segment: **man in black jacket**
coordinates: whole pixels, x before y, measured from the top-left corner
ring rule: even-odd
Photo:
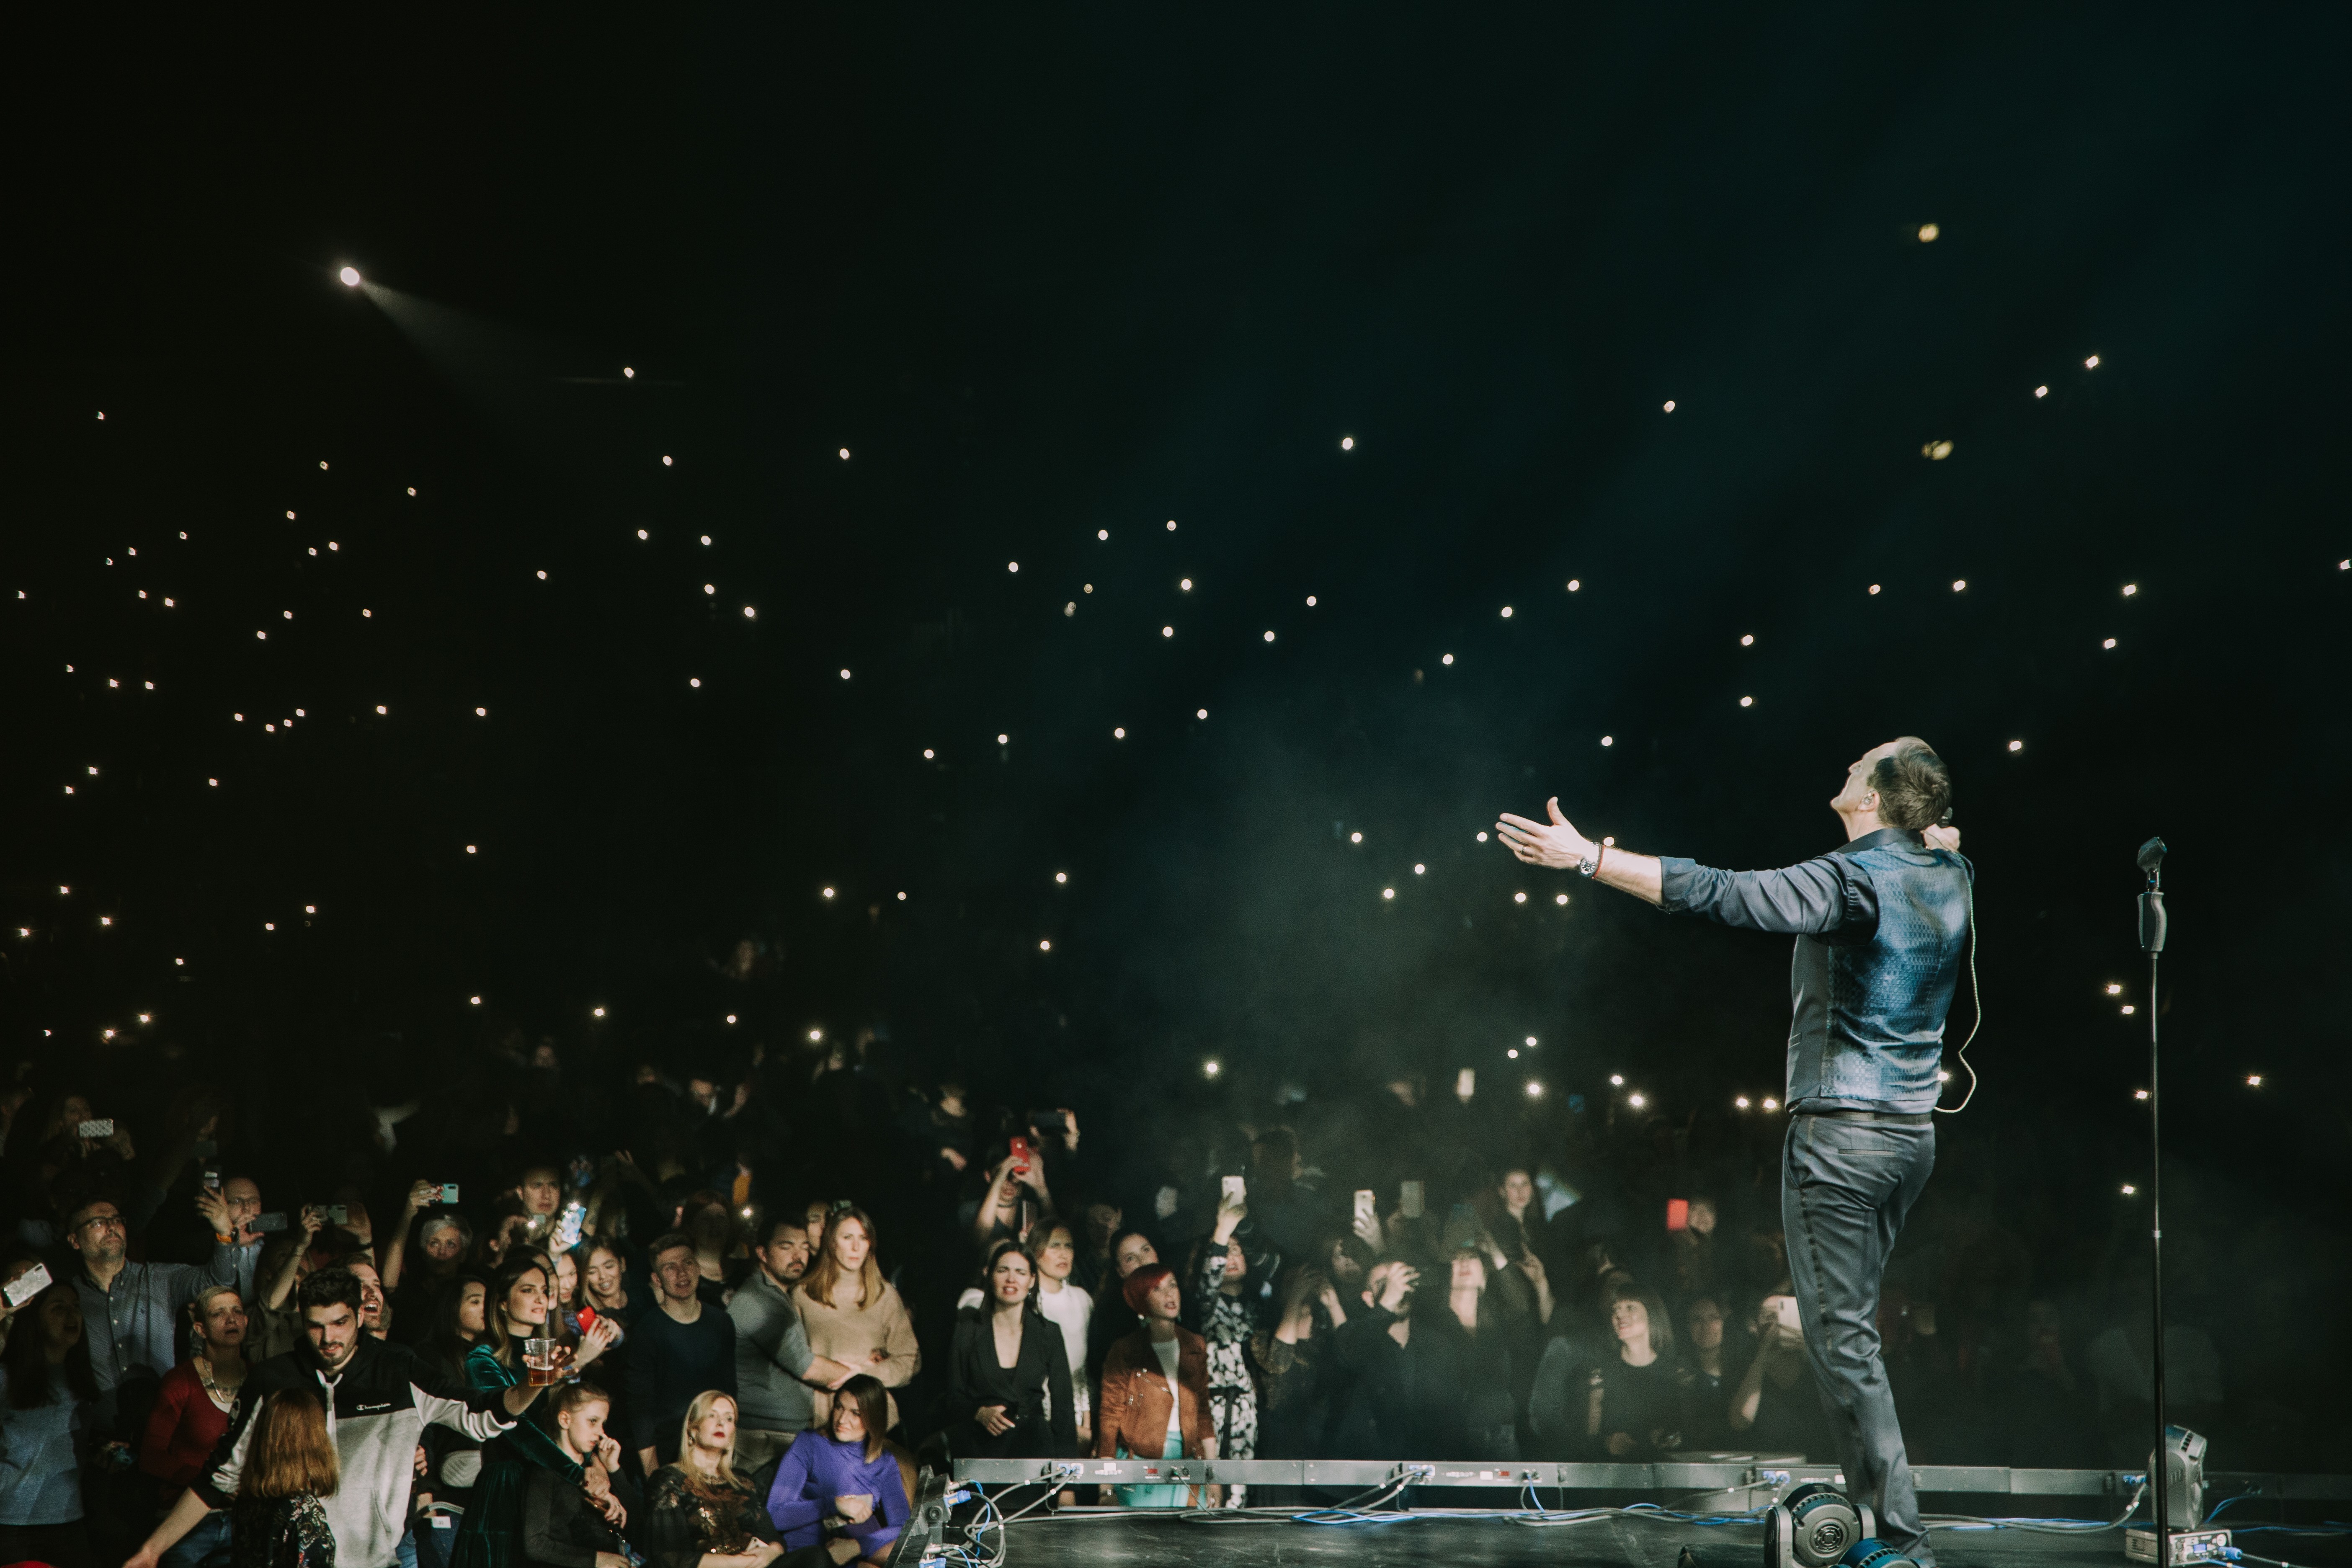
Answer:
[[[633,1321],[626,1368],[627,1408],[631,1430],[626,1443],[638,1453],[646,1477],[677,1458],[684,1414],[695,1397],[709,1389],[738,1397],[735,1326],[726,1311],[699,1298],[700,1278],[692,1240],[681,1233],[659,1237],[650,1248],[661,1295],[657,1311],[638,1313]]]
[[[328,1404],[341,1483],[323,1502],[336,1544],[338,1568],[393,1568],[404,1528],[415,1451],[423,1426],[438,1424],[482,1442],[506,1429],[543,1390],[525,1384],[493,1394],[460,1391],[429,1372],[404,1349],[378,1341],[362,1331],[361,1282],[349,1270],[329,1268],[305,1280],[297,1295],[306,1337],[294,1350],[262,1362],[247,1378],[234,1417],[204,1470],[123,1568],[157,1568],[162,1555],[211,1510],[227,1508],[236,1497],[257,1413],[273,1394],[293,1387],[311,1387]]]

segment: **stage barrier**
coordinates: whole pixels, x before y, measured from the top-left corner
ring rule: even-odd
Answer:
[[[1811,1480],[1844,1484],[1838,1467],[1793,1457],[1728,1456],[1683,1462],[1599,1463],[1246,1459],[957,1459],[952,1466],[955,1480],[996,1485],[1061,1480],[1069,1485],[1209,1484],[1324,1488],[1368,1488],[1408,1479],[1415,1486],[1470,1488],[1528,1487],[1613,1493],[1776,1491]],[[2123,1497],[2141,1482],[2140,1471],[1926,1465],[1913,1467],[1919,1493],[2070,1497]],[[2266,1499],[2352,1500],[2352,1475],[2209,1472],[2209,1496],[2256,1489]]]

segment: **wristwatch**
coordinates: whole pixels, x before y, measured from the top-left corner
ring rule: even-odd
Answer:
[[[1596,874],[1600,865],[1600,857],[1605,854],[1605,847],[1594,846],[1592,855],[1580,858],[1576,864],[1576,869],[1583,878],[1591,879]]]

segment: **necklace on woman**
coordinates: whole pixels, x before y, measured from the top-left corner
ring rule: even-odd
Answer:
[[[191,1358],[201,1384],[216,1402],[226,1405],[233,1401],[245,1378],[246,1369],[241,1366],[236,1379],[225,1382],[216,1379],[213,1363],[209,1356],[200,1355]]]

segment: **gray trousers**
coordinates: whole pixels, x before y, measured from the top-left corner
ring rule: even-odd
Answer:
[[[1788,1259],[1807,1350],[1851,1496],[1874,1509],[1880,1537],[1924,1565],[1933,1564],[1885,1365],[1876,1321],[1883,1272],[1905,1218],[1924,1187],[1934,1163],[1935,1128],[1885,1118],[1801,1114],[1791,1116],[1784,1150],[1782,1209]]]

